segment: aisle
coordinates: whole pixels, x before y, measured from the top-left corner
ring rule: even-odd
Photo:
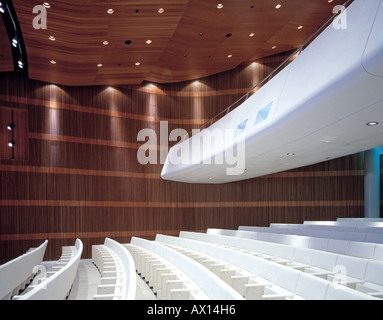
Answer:
[[[92,300],[93,295],[97,294],[97,285],[100,284],[101,278],[98,270],[93,264],[91,259],[81,259],[79,265],[78,270],[72,289],[68,298],[68,300]],[[137,283],[136,300],[157,300],[154,294],[152,291],[141,277],[137,275],[136,281]]]

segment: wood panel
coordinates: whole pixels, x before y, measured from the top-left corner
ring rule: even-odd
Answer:
[[[260,178],[223,185],[192,185],[163,181],[160,176],[162,164],[141,165],[137,160],[137,151],[142,142],[137,141],[137,132],[144,128],[151,128],[159,135],[160,121],[169,121],[169,129],[180,128],[188,130],[199,125],[225,108],[259,81],[282,57],[273,57],[269,62],[256,65],[243,65],[233,70],[195,81],[170,84],[149,84],[115,87],[110,93],[107,87],[52,87],[46,83],[28,79],[25,75],[14,73],[0,73],[0,104],[7,108],[22,108],[28,111],[29,152],[27,161],[0,159],[0,261],[8,261],[48,238],[49,242],[45,260],[58,259],[62,245],[73,244],[77,236],[84,241],[84,258],[90,258],[92,244],[101,244],[107,236],[125,243],[134,235],[152,240],[157,233],[176,235],[182,230],[204,231],[208,228],[225,228],[236,229],[240,225],[266,226],[274,222],[301,223],[305,220],[334,220],[338,217],[363,217],[363,192],[363,154],[358,154]]]
[[[53,1],[47,12],[47,29],[35,29],[32,23],[34,16],[31,12],[37,3],[25,0],[14,0],[13,2],[19,19],[28,54],[29,76],[33,79],[59,84],[76,86],[95,85],[141,84],[143,80],[165,83],[196,79],[232,69],[245,61],[249,61],[298,47],[328,19],[332,16],[334,6],[344,3],[344,0],[335,0],[330,3],[326,0],[313,0],[303,3],[299,0],[280,1],[283,7],[276,9],[278,1],[263,0],[251,1],[225,0],[223,9],[217,9],[217,2],[201,0],[168,0],[161,4],[154,0],[132,0],[128,2],[114,1]],[[109,8],[114,8],[114,14],[106,13]],[[163,5],[164,12],[159,14],[160,5]],[[49,36],[54,36],[56,41],[49,40]],[[110,45],[103,45],[103,41],[108,41]],[[151,40],[152,44],[147,44],[146,40]],[[249,37],[250,33],[254,33],[254,37]]]

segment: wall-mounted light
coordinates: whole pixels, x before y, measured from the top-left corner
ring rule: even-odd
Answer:
[[[0,13],[5,13],[6,8],[7,6],[7,2],[5,1],[0,1]]]

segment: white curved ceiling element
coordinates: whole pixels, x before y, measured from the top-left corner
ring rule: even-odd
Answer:
[[[304,166],[360,152],[383,145],[383,5],[380,0],[356,0],[342,14],[336,24],[331,24],[289,65],[241,105],[206,129],[187,140],[172,147],[169,151],[161,176],[166,180],[190,183],[225,183],[253,178]],[[378,122],[376,126],[367,126],[371,122]]]

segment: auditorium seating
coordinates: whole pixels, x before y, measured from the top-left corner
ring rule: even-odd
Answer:
[[[190,299],[237,300],[242,300],[243,297],[212,272],[187,256],[173,249],[163,245],[156,241],[151,241],[135,237],[131,239],[130,245],[142,248],[146,250],[140,252],[136,257],[138,271],[144,273],[144,277],[146,278],[152,274],[153,280],[153,289],[160,293],[159,298],[163,299],[164,297],[182,299]],[[169,281],[174,279],[178,286],[176,289]]]
[[[94,264],[98,269],[101,275],[101,283],[97,288],[97,294],[93,296],[93,300],[134,300],[136,293],[136,273],[135,264],[133,258],[127,249],[121,244],[109,238],[106,238],[103,245],[92,245],[92,260]]]
[[[38,284],[28,286],[27,291],[21,295],[14,296],[13,300],[64,300],[69,294],[75,278],[83,249],[83,245],[80,239],[76,239],[74,246],[66,246],[62,248],[62,254],[60,258],[52,268],[52,270],[46,272],[44,277],[39,278]]]
[[[237,280],[244,280],[245,288],[237,291],[245,294],[246,299],[256,298],[261,299],[314,299],[314,293],[309,290],[303,290],[303,288],[310,287],[314,282],[318,286],[324,288],[323,290],[326,294],[323,296],[316,296],[317,299],[326,299],[335,297],[334,287],[344,299],[371,299],[373,298],[350,288],[344,285],[340,285],[334,281],[330,281],[313,274],[320,273],[320,269],[310,272],[304,272],[290,268],[274,261],[263,259],[259,257],[206,242],[199,241],[178,237],[173,237],[161,235],[157,235],[156,241],[164,242],[169,244],[183,247],[217,258],[221,260],[221,275],[222,279],[229,273],[232,282],[224,281],[233,286]],[[225,266],[223,262],[230,264]],[[220,264],[217,260],[215,264]]]
[[[48,240],[45,240],[39,247],[30,249],[24,254],[0,266],[0,300],[8,300],[19,293],[20,290],[24,290],[26,286],[31,282],[36,275],[42,262],[45,252],[47,246]]]

